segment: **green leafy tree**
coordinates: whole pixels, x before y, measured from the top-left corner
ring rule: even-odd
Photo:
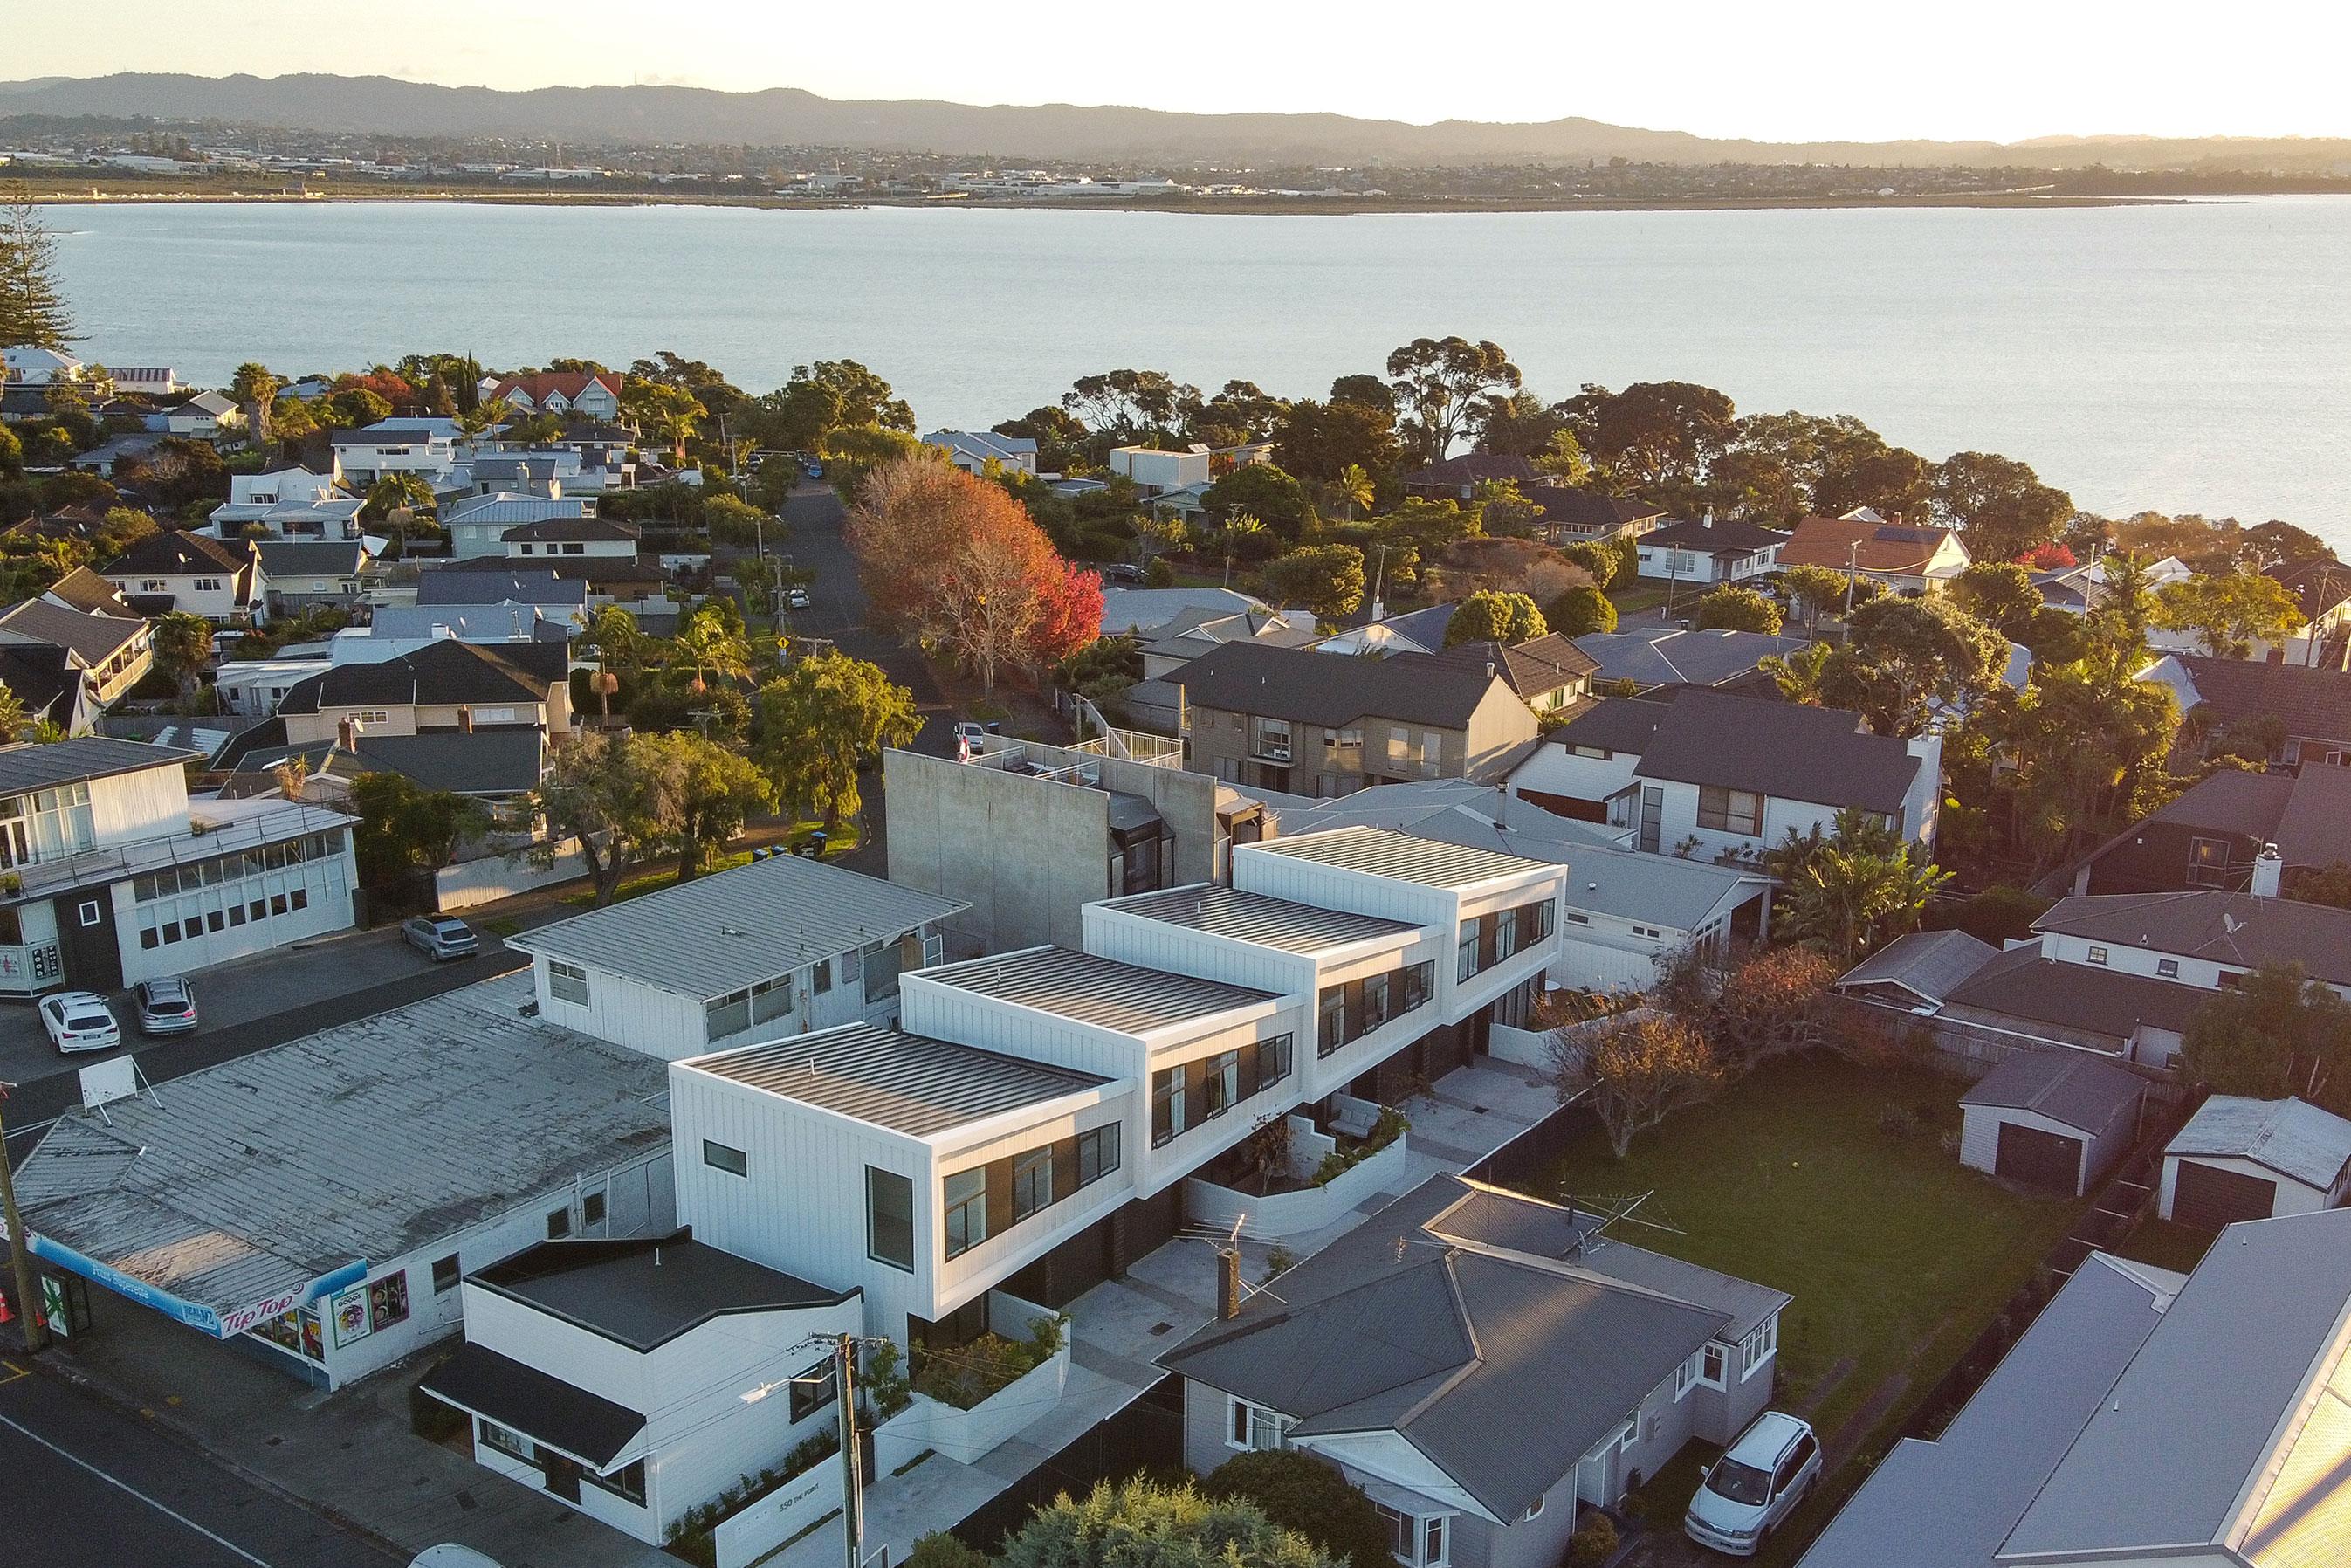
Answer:
[[[1074,1500],[1066,1493],[1035,1511],[1029,1523],[1008,1539],[999,1561],[1005,1568],[1335,1568],[1333,1562],[1299,1533],[1273,1525],[1255,1504],[1237,1498],[1209,1499],[1190,1482],[1165,1487],[1139,1477],[1117,1486],[1099,1482],[1086,1498]]]
[[[2114,676],[2085,664],[2038,667],[2031,683],[2012,703],[2002,703],[1986,713],[1983,727],[2011,765],[2001,781],[2010,805],[2010,837],[2043,868],[2070,858],[2160,805],[2168,789],[2165,762],[2178,734],[2179,716],[2170,687]]]
[[[609,905],[628,873],[677,843],[685,825],[685,780],[679,751],[660,744],[662,737],[634,733],[620,737],[592,732],[559,749],[536,800],[550,831],[532,857],[542,864],[552,864],[556,844],[577,838],[589,870],[597,907]]]
[[[2032,468],[2022,462],[1991,454],[1965,452],[1953,455],[1936,468],[1933,493],[1936,511],[1959,530],[1970,556],[1978,561],[2008,561],[2053,539],[2076,511],[2069,495],[2041,483]]]
[[[2270,962],[2243,976],[2235,988],[2218,991],[2191,1016],[2183,1039],[2181,1071],[2188,1081],[2216,1092],[2269,1101],[2293,1095],[2341,1114],[2351,1111],[2351,1073],[2344,1070],[2351,1056],[2351,1005],[2330,988],[2309,978],[2300,963]]]
[[[1555,482],[1573,486],[1583,485],[1592,476],[1593,465],[1572,430],[1559,429],[1551,434],[1546,444],[1532,458],[1538,471]]]
[[[238,366],[230,382],[228,392],[246,412],[249,438],[256,448],[266,448],[273,440],[272,414],[284,382],[261,363],[249,361]]]
[[[193,707],[199,676],[210,660],[214,626],[205,618],[183,612],[172,612],[152,619],[150,628],[154,665],[178,685],[183,710]]]
[[[1698,599],[1692,625],[1698,630],[1726,630],[1776,634],[1781,631],[1782,615],[1777,604],[1751,588],[1726,582]]]
[[[23,445],[14,431],[0,426],[0,481],[12,481],[21,478],[24,467]]]
[[[706,689],[710,675],[739,676],[748,674],[749,650],[737,610],[731,618],[726,612],[733,609],[733,600],[713,600],[684,620],[673,642],[674,657],[693,672],[687,689],[697,696]]]
[[[708,496],[704,504],[704,526],[714,542],[739,548],[750,548],[768,535],[779,537],[778,517],[729,494],[722,492]]]
[[[379,772],[363,774],[351,782],[351,802],[360,818],[353,845],[365,880],[378,886],[394,881],[414,866],[437,870],[449,863],[465,840],[487,831],[491,819],[486,806],[467,797],[446,791],[426,790],[404,775]]]
[[[1852,807],[1838,814],[1833,833],[1822,835],[1816,823],[1808,836],[1791,831],[1782,844],[1766,853],[1765,867],[1782,886],[1774,906],[1774,923],[1786,936],[1814,945],[1840,971],[1914,928],[1931,894],[1951,875],[1928,863],[1921,845],[1899,842],[1899,834]]]
[[[793,661],[780,677],[762,686],[758,697],[757,760],[767,769],[782,809],[799,814],[820,814],[829,835],[862,809],[860,772],[876,765],[883,749],[909,745],[924,724],[911,691],[891,681],[880,666],[834,653]]]
[[[1375,489],[1372,476],[1361,465],[1350,463],[1327,485],[1330,497],[1341,505],[1344,519],[1352,521],[1359,508],[1368,510],[1375,499]]]
[[[1123,369],[1078,378],[1061,403],[1091,429],[1121,444],[1169,439],[1183,431],[1203,406],[1199,390],[1162,371]]]
[[[1822,691],[1827,704],[1862,711],[1878,733],[1909,737],[1923,733],[1938,708],[1962,713],[1999,687],[2008,659],[2007,644],[1997,632],[1945,599],[1882,599],[1857,610],[1850,620],[1851,639],[1826,670]]]
[[[1608,545],[1595,541],[1577,541],[1560,547],[1559,553],[1562,558],[1583,569],[1591,578],[1593,587],[1603,591],[1614,586],[1623,570],[1624,561],[1620,553]]]
[[[1552,601],[1544,612],[1549,629],[1572,638],[1615,631],[1618,618],[1614,605],[1599,588],[1580,583],[1564,591]]]
[[[622,414],[635,422],[640,429],[670,444],[674,467],[683,467],[686,461],[686,447],[708,413],[705,406],[692,392],[668,383],[632,378],[625,382],[621,401]]]
[[[1349,468],[1356,466],[1377,480],[1394,474],[1401,460],[1393,410],[1383,397],[1383,402],[1375,405],[1355,401],[1302,402],[1291,404],[1276,433],[1276,461],[1284,470],[1304,479],[1326,483],[1336,480]]]
[[[1542,612],[1526,594],[1482,591],[1471,593],[1458,603],[1447,625],[1444,640],[1446,647],[1474,642],[1496,642],[1513,644],[1545,635],[1549,630]]]
[[[15,743],[27,731],[31,722],[25,706],[17,695],[4,683],[0,683],[0,743]]]
[[[2351,864],[2338,859],[2323,867],[2292,868],[2286,879],[2285,895],[2297,902],[2351,910]]]
[[[326,406],[339,425],[348,428],[365,428],[390,417],[392,412],[392,405],[379,393],[363,387],[350,387],[333,393],[325,400]]]
[[[1593,464],[1620,485],[1647,491],[1695,486],[1714,456],[1728,447],[1735,434],[1735,408],[1731,399],[1719,391],[1692,383],[1666,382],[1629,385],[1619,394],[1593,386],[1561,405],[1571,430]]]
[[[1337,543],[1297,549],[1268,563],[1259,574],[1265,592],[1280,603],[1305,605],[1321,620],[1332,621],[1352,612],[1363,600],[1366,579],[1364,552],[1354,546]]]
[[[678,881],[682,883],[700,874],[712,856],[740,832],[747,817],[768,810],[774,801],[774,786],[766,772],[737,750],[689,730],[652,737],[653,744],[671,751],[679,785],[680,819],[675,840]]]
[[[1230,447],[1271,440],[1290,409],[1288,402],[1267,393],[1254,382],[1232,379],[1192,416],[1188,429],[1193,440],[1216,447]]]
[[[1201,1491],[1212,1500],[1239,1498],[1255,1504],[1273,1524],[1298,1533],[1337,1563],[1355,1568],[1390,1568],[1393,1560],[1386,1523],[1369,1497],[1330,1463],[1304,1450],[1278,1448],[1245,1452],[1224,1461],[1201,1482]]]
[[[25,183],[14,183],[0,190],[0,344],[64,350],[77,339],[74,322],[58,278],[56,238]]]
[[[2085,656],[2098,665],[2102,673],[2115,679],[2137,673],[2145,664],[2147,633],[2160,610],[2148,563],[2134,554],[2110,555],[2102,560],[2103,588],[2084,619],[2091,636]]]
[[[1521,372],[1499,346],[1489,340],[1472,343],[1456,335],[1440,340],[1420,338],[1392,351],[1385,363],[1395,408],[1405,415],[1398,433],[1408,459],[1423,466],[1442,461],[1463,434],[1481,400],[1497,392],[1513,392],[1521,385]]]
[[[1209,486],[1201,497],[1203,506],[1218,517],[1241,513],[1259,519],[1285,539],[1294,542],[1311,527],[1316,515],[1304,486],[1298,479],[1269,463],[1241,465]]]
[[[2301,608],[2291,593],[2273,578],[2249,572],[2234,572],[2224,575],[2199,575],[2164,585],[2157,593],[2157,623],[2168,629],[2193,632],[2209,656],[2229,658],[2246,657],[2253,642],[2280,642],[2302,624]]]
[[[99,528],[93,532],[90,540],[94,559],[112,561],[134,545],[159,533],[160,526],[152,513],[134,507],[116,506],[109,508]]]
[[[1950,586],[1951,596],[1959,606],[2013,642],[2025,642],[2040,612],[2047,607],[2025,567],[2006,560],[1977,561],[1962,571]]]
[[[1841,611],[1848,583],[1847,574],[1830,568],[1809,564],[1798,564],[1781,569],[1781,585],[1796,602],[1802,606],[1808,624],[1816,625],[1823,613]]]
[[[1784,700],[1812,706],[1823,706],[1823,685],[1835,648],[1828,643],[1814,643],[1787,654],[1767,654],[1758,659],[1757,669],[1772,679]]]

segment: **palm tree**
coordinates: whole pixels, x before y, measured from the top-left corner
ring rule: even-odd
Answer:
[[[1801,651],[1788,655],[1764,655],[1758,660],[1757,668],[1773,679],[1784,699],[1792,703],[1813,706],[1823,706],[1823,683],[1835,649],[1828,643],[1813,643]]]
[[[706,674],[742,675],[748,672],[748,652],[742,637],[716,616],[699,613],[687,621],[674,640],[674,647],[692,665],[695,674],[688,688],[697,694],[705,690]]]
[[[1349,464],[1343,468],[1330,487],[1331,497],[1343,504],[1346,520],[1352,521],[1357,507],[1367,508],[1373,504],[1375,493],[1373,479],[1360,465]]]
[[[1234,559],[1247,542],[1261,539],[1267,531],[1266,527],[1260,520],[1246,513],[1238,513],[1228,517],[1219,533],[1224,560],[1224,585],[1229,588]]]

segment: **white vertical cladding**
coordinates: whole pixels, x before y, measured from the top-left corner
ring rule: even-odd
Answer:
[[[585,1007],[554,998],[549,992],[549,956],[534,956],[534,981],[543,1017],[564,1026],[643,1053],[673,1061],[707,1052],[703,1006],[699,1000],[586,965],[589,1002]]]
[[[1311,993],[1316,985],[1316,959],[1311,956],[1209,932],[1100,904],[1091,904],[1083,909],[1084,944],[1088,953],[1144,967],[1286,994]]]
[[[462,1287],[465,1339],[574,1386],[643,1414],[653,1410],[654,1393],[645,1355],[612,1339],[550,1315],[468,1279]]]
[[[172,764],[89,780],[94,846],[102,848],[130,841],[156,838],[161,832],[188,831],[189,806],[184,772],[179,765]],[[341,818],[322,816],[318,826],[341,825]]]
[[[1120,1124],[1121,1161],[1119,1170],[1018,1221],[991,1214],[988,1238],[953,1259],[946,1259],[944,1223],[917,1233],[917,1251],[939,1260],[932,1306],[921,1314],[935,1321],[995,1285],[1134,1197],[1139,1166],[1128,1151],[1136,1149],[1138,1094],[1130,1080],[1076,1096],[935,1135],[937,1180],[1029,1151],[1112,1123]]]
[[[1152,1105],[1147,1076],[1138,1101],[1138,1124],[1133,1134],[1140,1158],[1136,1187],[1143,1197],[1156,1195],[1248,1137],[1268,1120],[1306,1101],[1312,1060],[1312,1009],[1305,997],[1290,996],[1248,1022],[1232,1023],[1155,1044],[1148,1063],[1154,1072],[1232,1051],[1249,1051],[1258,1042],[1287,1033],[1292,1037],[1291,1074],[1242,1100],[1219,1115],[1201,1120],[1196,1108],[1186,1131],[1156,1147],[1151,1142]]]
[[[920,1242],[941,1234],[935,1164],[930,1145],[716,1076],[686,1063],[673,1063],[670,1073],[678,1221],[694,1228],[696,1239],[831,1289],[863,1288],[865,1332],[902,1336],[907,1312],[930,1317],[938,1246]],[[914,1268],[911,1272],[872,1259],[867,1250],[865,1172],[869,1166],[907,1177],[914,1188]],[[747,1174],[737,1177],[705,1162],[705,1140],[744,1153]]]
[[[1257,845],[1236,846],[1232,853],[1232,886],[1320,907],[1403,920],[1420,925],[1444,925],[1458,905],[1452,891],[1384,875],[1334,866]]]
[[[1483,915],[1543,902],[1551,904],[1551,933],[1540,941],[1521,946],[1511,956],[1480,971],[1465,983],[1458,979],[1458,950],[1438,959],[1440,1009],[1444,1022],[1457,1023],[1527,979],[1539,975],[1561,956],[1560,901],[1566,885],[1568,867],[1532,864],[1525,873],[1479,883],[1458,893],[1455,930],[1458,942],[1458,924]]]
[[[1454,962],[1456,945],[1451,930],[1426,932],[1411,938],[1409,946],[1326,967],[1318,978],[1318,988],[1307,1005],[1300,1045],[1300,1066],[1306,1082],[1301,1093],[1303,1100],[1321,1101],[1444,1021],[1444,991],[1436,988],[1422,1007],[1399,1014],[1326,1057],[1318,1054],[1320,988],[1424,962],[1435,963],[1439,988],[1447,977],[1446,967]],[[1391,1006],[1400,1005],[1402,998],[1391,997]]]
[[[902,1026],[908,1032],[1111,1078],[1134,1080],[1140,1076],[1147,1052],[1143,1041],[1134,1036],[983,994],[914,972],[901,976]]]

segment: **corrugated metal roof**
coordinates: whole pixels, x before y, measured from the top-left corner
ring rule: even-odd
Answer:
[[[1070,949],[1046,946],[923,971],[926,979],[1130,1035],[1141,1035],[1175,1024],[1208,1018],[1279,1000],[1275,993],[1133,965]]]
[[[2351,1122],[2294,1097],[2270,1102],[2232,1095],[2215,1095],[2208,1099],[2165,1149],[2168,1155],[2237,1157],[2256,1163],[2322,1191],[2329,1190],[2351,1157]]]
[[[26,743],[0,747],[0,796],[44,789],[168,765],[202,759],[200,752],[99,736],[87,736],[46,744]]]
[[[774,856],[532,930],[509,940],[509,946],[538,955],[558,957],[705,1001],[952,916],[970,905],[795,856]]]
[[[30,1228],[187,1301],[230,1309],[297,1289],[356,1259],[382,1264],[480,1220],[667,1144],[666,1063],[517,1013],[533,994],[528,977],[504,977],[176,1078],[160,1093],[61,1116],[17,1173],[18,1194]]]
[[[1113,1082],[1101,1077],[870,1024],[853,1024],[690,1061],[686,1067],[913,1136],[924,1137],[1024,1106],[1050,1102]]]
[[[2144,1092],[2144,1082],[2125,1070],[2099,1057],[2071,1050],[2024,1051],[2007,1058],[1961,1096],[1961,1105],[2028,1110],[2094,1136],[2101,1134],[2137,1103]]]
[[[1544,862],[1431,840],[1406,833],[1366,827],[1355,827],[1279,839],[1256,845],[1250,849],[1438,887],[1457,889],[1534,870],[1550,869]]]
[[[1407,922],[1326,909],[1229,887],[1204,883],[1108,901],[1109,907],[1231,938],[1304,954],[1318,953],[1358,942],[1415,932],[1419,928]]]
[[[1949,929],[1907,933],[1839,977],[1839,988],[1876,984],[1896,985],[1924,998],[1938,1001],[1999,956],[1999,950],[1962,931]]]

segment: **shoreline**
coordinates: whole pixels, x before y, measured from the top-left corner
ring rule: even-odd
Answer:
[[[2136,194],[2055,194],[2039,191],[1774,198],[1718,197],[1518,201],[1487,198],[1365,200],[1309,197],[1221,198],[1189,201],[1140,199],[1067,200],[972,200],[880,196],[849,199],[554,191],[450,187],[425,191],[218,192],[182,189],[167,191],[32,190],[26,194],[33,204],[54,206],[387,204],[497,205],[533,207],[713,207],[789,212],[832,212],[867,209],[1145,213],[1195,215],[1328,215],[1625,212],[1698,212],[1834,210],[1899,207],[2017,210],[2233,204],[2291,195],[2329,195],[2342,193],[2253,191]]]

